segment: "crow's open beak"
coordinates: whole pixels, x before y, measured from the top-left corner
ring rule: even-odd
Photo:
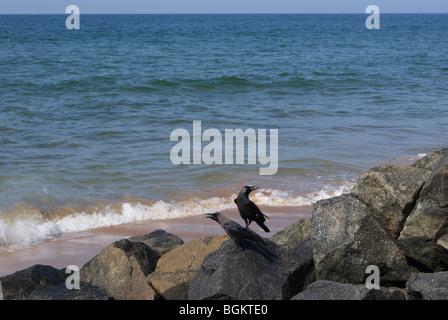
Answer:
[[[209,218],[213,220],[217,221],[217,217],[216,213],[208,213],[207,215],[206,213],[206,218]]]
[[[257,186],[252,186],[250,187],[251,191],[258,189],[260,188]]]

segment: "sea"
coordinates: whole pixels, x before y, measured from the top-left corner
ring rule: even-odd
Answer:
[[[0,15],[0,251],[40,244],[55,237],[134,222],[188,217],[236,207],[232,200],[244,185],[255,185],[260,187],[253,194],[253,201],[262,206],[303,206],[350,191],[362,171],[387,163],[409,163],[448,143],[448,14],[381,14],[380,29],[368,30],[365,14],[199,15],[80,15],[80,29],[67,29],[67,15]],[[222,160],[225,156],[225,131],[255,132],[258,153],[250,161],[249,137],[244,142],[244,161],[219,161],[220,150],[214,148],[215,163],[193,162],[193,141],[199,141],[199,150],[205,150],[212,143],[202,135],[207,131],[222,134]],[[182,139],[170,137],[178,129],[187,134],[191,148],[190,162],[172,163],[172,150]],[[265,141],[266,153],[278,157],[276,174],[260,175],[260,169],[269,166],[258,157],[263,145],[259,134],[264,130],[270,138]],[[200,122],[199,140],[194,140],[193,125]],[[278,140],[271,138],[274,131],[278,132]]]

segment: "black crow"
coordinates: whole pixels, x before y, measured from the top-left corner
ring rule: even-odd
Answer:
[[[251,191],[258,189],[258,186],[245,186],[240,192],[237,197],[234,201],[238,208],[240,214],[246,224],[246,228],[248,228],[251,222],[254,221],[266,232],[270,232],[269,228],[264,224],[264,223],[268,217],[262,213],[255,203],[254,203],[249,199],[249,195]]]
[[[245,228],[236,222],[228,218],[222,214],[218,212],[210,214],[207,214],[206,217],[211,219],[219,223],[226,233],[228,235],[234,240],[238,243],[243,240],[248,240],[253,242],[264,243],[264,240],[257,234],[251,230]]]

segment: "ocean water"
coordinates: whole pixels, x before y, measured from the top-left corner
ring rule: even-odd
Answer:
[[[261,186],[253,198],[258,204],[274,206],[300,206],[348,191],[362,171],[387,162],[414,159],[436,148],[448,145],[448,15],[381,15],[381,30],[366,30],[365,15],[328,15],[81,15],[80,30],[66,30],[65,22],[68,15],[0,15],[0,250],[39,243],[60,234],[141,220],[180,217],[235,207],[232,200],[241,187],[248,184]],[[202,130],[215,129],[224,134],[226,129],[278,129],[278,172],[274,175],[259,175],[260,164],[172,164],[169,153],[176,142],[170,141],[171,131],[184,128],[192,134],[193,121],[201,121]]]

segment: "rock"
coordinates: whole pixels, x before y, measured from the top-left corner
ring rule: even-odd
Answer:
[[[410,166],[405,167],[388,165],[373,168],[370,170],[361,174],[355,185],[353,191],[362,202],[369,206],[373,214],[382,227],[395,238],[398,238],[403,227],[404,222],[413,209],[419,196],[422,186],[431,175],[448,157],[448,149],[441,149],[427,155]]]
[[[181,238],[176,235],[167,232],[160,229],[150,233],[134,236],[129,238],[130,241],[137,242],[142,242],[149,246],[153,250],[159,253],[160,256],[171,250],[183,244],[185,242]]]
[[[25,300],[110,300],[111,298],[100,288],[84,282],[80,282],[80,289],[75,289],[69,290],[64,283],[54,286],[48,286],[42,287],[32,292]]]
[[[436,254],[435,254],[439,259],[439,261],[448,261],[448,234],[446,234],[442,236],[437,240],[435,248]]]
[[[132,242],[126,239],[124,239],[113,243],[101,251],[102,252],[85,264],[80,270],[80,277],[81,281],[97,286],[104,290],[108,296],[118,300],[151,300],[156,297],[155,292],[147,282],[146,278],[155,268],[160,255],[145,244],[140,242]]]
[[[170,251],[161,257],[154,272],[147,277],[152,286],[163,298],[171,300],[185,300],[189,298],[189,287],[190,281],[200,267],[205,257],[219,248],[223,241],[227,240],[229,236],[223,235],[218,235],[199,239],[188,242]]]
[[[314,258],[317,280],[329,280],[338,282],[359,284],[364,283],[367,276],[366,269],[369,265],[376,265],[380,271],[380,280],[382,285],[389,284],[404,284],[412,272],[416,271],[408,266],[405,256],[397,246],[394,239],[383,229],[373,216],[369,208],[353,194],[345,194],[341,196],[319,201],[314,205],[312,222],[313,236]]]
[[[32,292],[38,288],[49,285],[56,285],[64,282],[68,274],[65,274],[65,269],[59,270],[50,266],[42,265],[35,265],[31,267],[0,278],[3,290],[3,296],[4,300],[23,300]]]
[[[416,273],[411,276],[406,286],[408,298],[412,300],[448,300],[448,272],[441,272],[437,273]]]
[[[237,299],[242,300],[283,299],[289,299],[304,288],[315,279],[311,242],[306,242],[300,246],[290,250],[269,241],[262,245],[244,241],[240,247],[232,240],[228,240],[216,251],[206,257],[201,267],[190,283],[190,298],[194,300],[211,299]]]
[[[380,289],[369,289],[364,285],[359,284],[359,285],[322,280],[319,280],[308,286],[305,290],[294,296],[291,300],[405,300],[405,294],[398,289],[380,287]]]
[[[441,148],[437,150],[432,152],[421,159],[417,161],[413,164],[410,166],[417,168],[431,171],[432,172],[438,168],[446,159],[448,156],[448,148]]]
[[[446,235],[441,236],[438,240],[436,244],[442,247],[443,249],[448,250],[448,234],[444,234]]]
[[[417,197],[426,177],[430,175],[430,171],[415,167],[401,167],[386,165],[387,166],[377,167],[361,174],[356,183],[353,191],[361,201],[365,203],[371,209],[373,214],[376,219],[385,230],[395,238],[398,238],[403,226],[404,221],[414,206]]]
[[[307,219],[302,219],[304,220],[300,220],[293,224],[280,231],[270,238],[269,240],[279,245],[285,246],[289,248],[293,248],[300,245],[306,240],[310,238],[312,233],[311,224],[311,220]]]
[[[406,253],[419,268],[423,271],[439,271],[448,269],[448,252],[443,239],[438,243],[439,239],[448,233],[448,155],[439,165],[424,185],[421,191],[415,207],[407,219],[399,238],[399,242],[404,249]]]

